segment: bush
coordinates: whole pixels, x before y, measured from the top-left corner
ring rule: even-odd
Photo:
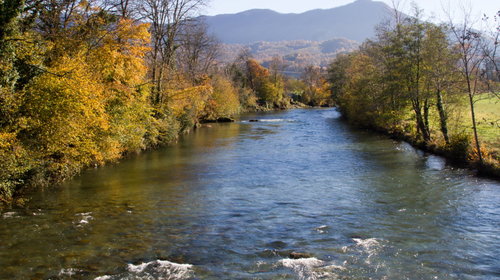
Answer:
[[[0,133],[0,201],[6,202],[10,200],[18,186],[23,185],[23,178],[25,173],[29,170],[31,163],[28,157],[28,153],[20,143],[18,142],[13,133]]]
[[[255,110],[258,108],[258,99],[254,91],[249,88],[245,88],[241,87],[243,88],[239,88],[239,97],[240,103],[242,107],[243,108],[250,111]]]
[[[224,118],[231,117],[239,112],[240,105],[240,101],[236,90],[230,81],[220,76],[215,76],[211,82],[213,90],[212,91],[208,101],[204,110],[205,114],[204,120],[216,120],[220,118]]]
[[[464,132],[460,133],[451,135],[449,143],[446,147],[446,150],[450,157],[455,160],[460,161],[466,161],[469,154],[471,139],[470,135]]]

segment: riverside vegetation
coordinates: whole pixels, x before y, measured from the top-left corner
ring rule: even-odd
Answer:
[[[219,44],[215,38],[207,34],[207,29],[197,16],[198,8],[204,5],[204,0],[119,0],[97,1],[73,0],[28,0],[22,1],[0,0],[0,203],[11,203],[14,196],[32,188],[53,185],[72,177],[84,168],[116,161],[128,154],[175,141],[177,137],[203,122],[229,120],[238,112],[287,108],[305,105],[318,106],[331,106],[335,103],[351,122],[402,136],[408,140],[463,161],[469,160],[485,170],[498,174],[498,96],[495,92],[499,77],[497,56],[498,33],[480,34],[468,25],[451,28],[456,40],[449,39],[446,27],[424,23],[417,17],[401,19],[392,28],[380,29],[377,40],[365,42],[357,52],[339,56],[331,65],[328,80],[319,68],[306,67],[300,80],[282,76],[287,62],[276,56],[263,67],[246,52],[241,53],[234,62],[223,65],[218,62]],[[472,130],[465,113],[467,107],[472,111]]]
[[[420,147],[446,156],[460,163],[467,163],[478,169],[480,173],[500,177],[500,146],[498,141],[500,134],[500,98],[498,89],[500,78],[498,54],[500,28],[499,23],[500,11],[495,17],[495,26],[489,34],[487,31],[481,32],[474,28],[469,16],[465,15],[462,24],[435,25],[422,20],[420,11],[415,7],[416,13],[410,18],[397,13],[394,22],[379,28],[376,39],[367,41],[355,52],[337,57],[330,67],[329,74],[335,101],[346,118],[352,123],[384,132],[398,138],[406,140]]]
[[[196,20],[197,9],[205,3],[200,0],[147,0],[133,1],[125,0],[93,1],[77,0],[37,1],[0,0],[0,203],[10,203],[15,194],[27,189],[55,184],[73,176],[86,167],[97,166],[120,159],[124,155],[174,141],[178,136],[202,122],[226,119],[241,111],[289,107],[292,101],[285,93],[285,85],[292,86],[297,93],[304,93],[308,103],[315,104],[312,96],[329,97],[324,79],[317,85],[299,81],[290,82],[278,72],[278,63],[270,71],[243,53],[232,65],[222,67],[217,62],[218,44],[216,39],[208,35],[204,24]],[[318,79],[312,71],[309,80],[314,82]]]

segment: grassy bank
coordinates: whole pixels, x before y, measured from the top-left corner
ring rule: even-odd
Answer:
[[[414,17],[409,17],[377,30],[377,38],[365,42],[357,51],[346,55],[340,55],[330,64],[329,75],[334,99],[344,116],[353,124],[372,128],[408,142],[425,150],[440,154],[455,162],[477,169],[479,173],[499,178],[500,173],[499,152],[499,129],[500,111],[498,95],[491,92],[500,86],[498,69],[490,69],[492,53],[486,53],[483,38],[484,34],[475,33],[470,26],[453,26],[435,25],[422,20],[421,14],[415,13]],[[454,34],[453,38],[449,37],[450,32]]]
[[[451,136],[450,143],[446,143],[439,128],[439,117],[437,113],[433,112],[430,117],[431,137],[433,141],[425,142],[414,127],[414,117],[409,110],[405,117],[396,125],[377,125],[374,123],[368,125],[364,125],[354,120],[346,119],[355,125],[370,129],[386,135],[393,139],[407,142],[416,147],[425,151],[445,157],[451,164],[476,170],[478,175],[498,179],[500,179],[500,102],[496,96],[492,94],[487,93],[479,95],[476,104],[476,116],[478,119],[478,132],[482,147],[484,160],[483,165],[479,163],[473,146],[473,137],[471,129],[471,117],[468,108],[468,102],[466,96],[459,96],[453,100],[448,104],[450,115],[449,120],[449,124]]]
[[[478,121],[478,132],[480,139],[485,146],[485,148],[498,160],[500,156],[500,99],[491,94],[484,94],[479,96],[476,105],[476,113]],[[465,110],[460,116],[460,128],[465,131],[470,130],[471,125],[470,114]],[[467,106],[467,100],[463,100],[463,104]]]

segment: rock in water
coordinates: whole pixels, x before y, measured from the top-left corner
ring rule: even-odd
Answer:
[[[222,117],[218,119],[217,118],[217,122],[234,122],[235,120],[231,118],[226,117]]]
[[[297,259],[312,258],[312,255],[307,253],[291,252],[293,253],[290,253],[289,257],[292,259]]]

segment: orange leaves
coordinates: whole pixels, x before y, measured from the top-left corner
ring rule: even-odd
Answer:
[[[253,59],[250,59],[246,61],[246,63],[247,73],[251,88],[256,91],[261,87],[266,80],[268,80],[270,75],[268,69],[265,68],[261,66],[258,62]]]
[[[249,73],[250,76],[257,79],[261,79],[269,77],[269,70],[266,68],[261,66],[257,61],[253,59],[249,59],[246,63],[247,65],[247,69]]]
[[[256,61],[253,59],[248,59],[246,62],[246,71],[248,83],[250,88],[255,91],[261,102],[267,104],[265,105],[277,106],[281,103],[283,99],[284,89],[284,84],[281,77],[277,77],[277,78],[273,80],[268,69],[262,66]]]

